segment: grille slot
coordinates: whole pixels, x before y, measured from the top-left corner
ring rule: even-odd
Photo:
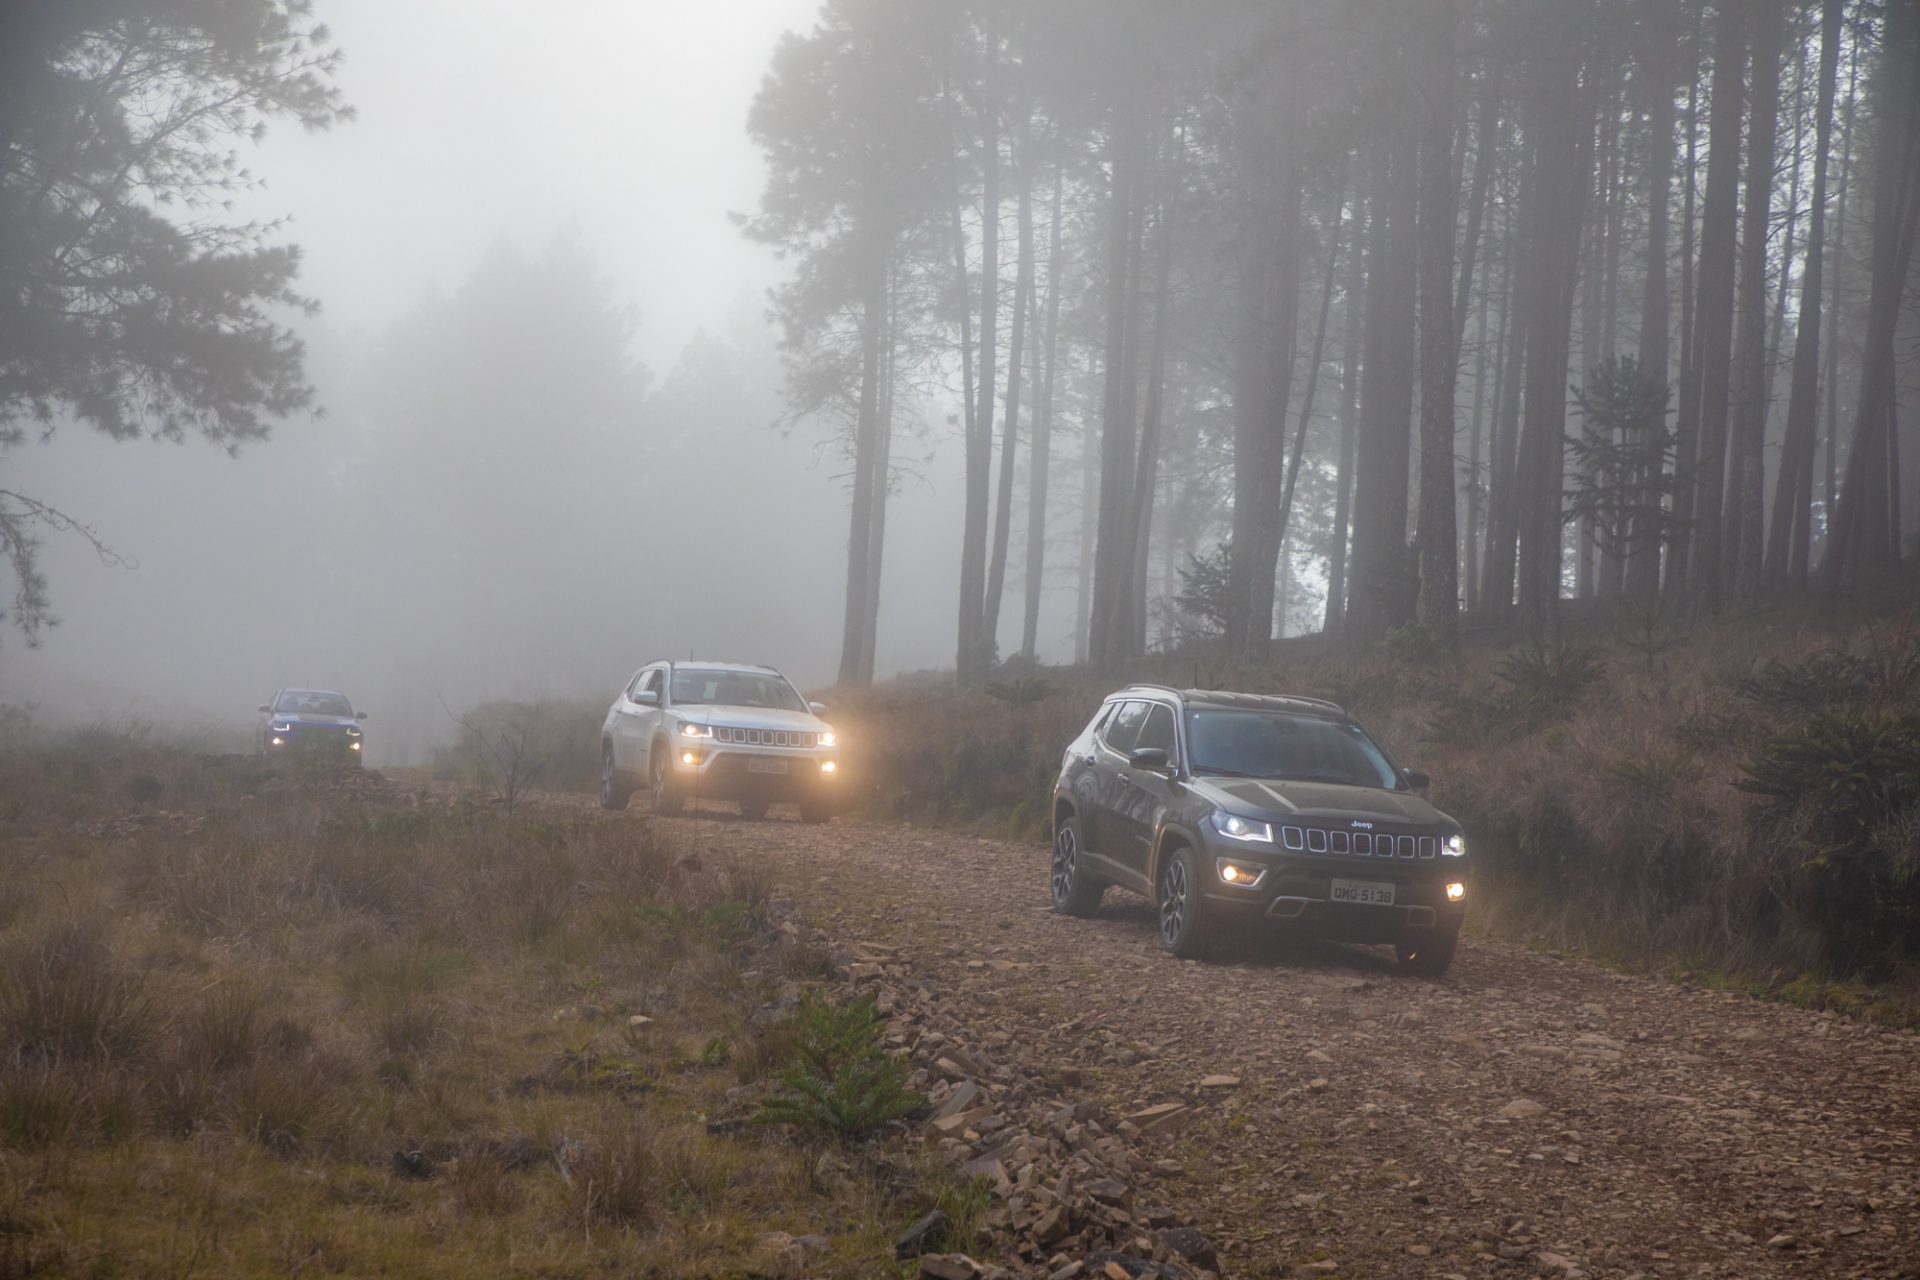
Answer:
[[[794,748],[813,748],[816,744],[817,736],[814,732],[713,726],[714,742],[737,745],[787,747]]]
[[[1434,860],[1439,855],[1439,838],[1431,835],[1401,835],[1286,825],[1278,828],[1278,842],[1287,851],[1389,859]]]

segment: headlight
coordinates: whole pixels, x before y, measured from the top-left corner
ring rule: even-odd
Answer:
[[[710,738],[714,735],[712,729],[708,726],[689,723],[683,723],[679,732],[685,738]]]
[[[350,738],[358,738],[363,736],[363,730],[355,726],[347,726],[345,733]]]
[[[817,745],[823,747],[833,747],[837,745],[837,737],[834,731],[829,729],[821,731],[817,738]]]
[[[1442,842],[1441,848],[1444,856],[1457,857],[1465,856],[1467,851],[1464,838],[1459,832],[1446,837]]]
[[[270,725],[270,731],[277,734],[282,734],[289,733],[292,727],[291,723],[275,723]]]
[[[1267,822],[1243,818],[1216,810],[1210,819],[1216,831],[1229,838],[1243,842],[1271,844],[1273,840],[1272,827]]]

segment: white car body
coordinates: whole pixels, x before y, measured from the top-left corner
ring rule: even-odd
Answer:
[[[771,803],[796,802],[807,821],[821,821],[832,814],[839,791],[837,739],[831,726],[820,718],[826,708],[807,701],[785,676],[772,667],[692,660],[654,662],[638,670],[612,702],[602,727],[601,805],[621,809],[633,790],[647,788],[658,812],[675,813],[687,798],[737,801],[744,816],[759,817]]]

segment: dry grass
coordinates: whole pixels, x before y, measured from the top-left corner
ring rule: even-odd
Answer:
[[[572,807],[524,808],[511,820],[483,806],[396,794],[373,779],[265,773],[248,760],[194,760],[162,751],[131,750],[92,762],[64,751],[0,754],[0,854],[8,868],[0,916],[0,1274],[736,1275],[763,1265],[756,1242],[764,1231],[832,1232],[837,1244],[821,1275],[891,1274],[890,1233],[923,1209],[925,1194],[891,1187],[863,1156],[822,1181],[811,1154],[765,1126],[706,1124],[751,1117],[764,1088],[741,1089],[735,1059],[781,1064],[778,1036],[764,1045],[746,1015],[820,974],[820,957],[781,931],[765,871],[656,840],[645,824]]]

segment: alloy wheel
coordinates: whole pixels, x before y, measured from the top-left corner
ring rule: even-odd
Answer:
[[[1077,866],[1077,844],[1073,827],[1069,825],[1062,825],[1055,838],[1051,867],[1051,883],[1052,898],[1056,907],[1064,905],[1072,894]]]
[[[1183,858],[1177,856],[1170,860],[1163,875],[1160,909],[1160,929],[1164,940],[1171,948],[1179,939],[1187,916],[1189,885],[1186,864]]]

